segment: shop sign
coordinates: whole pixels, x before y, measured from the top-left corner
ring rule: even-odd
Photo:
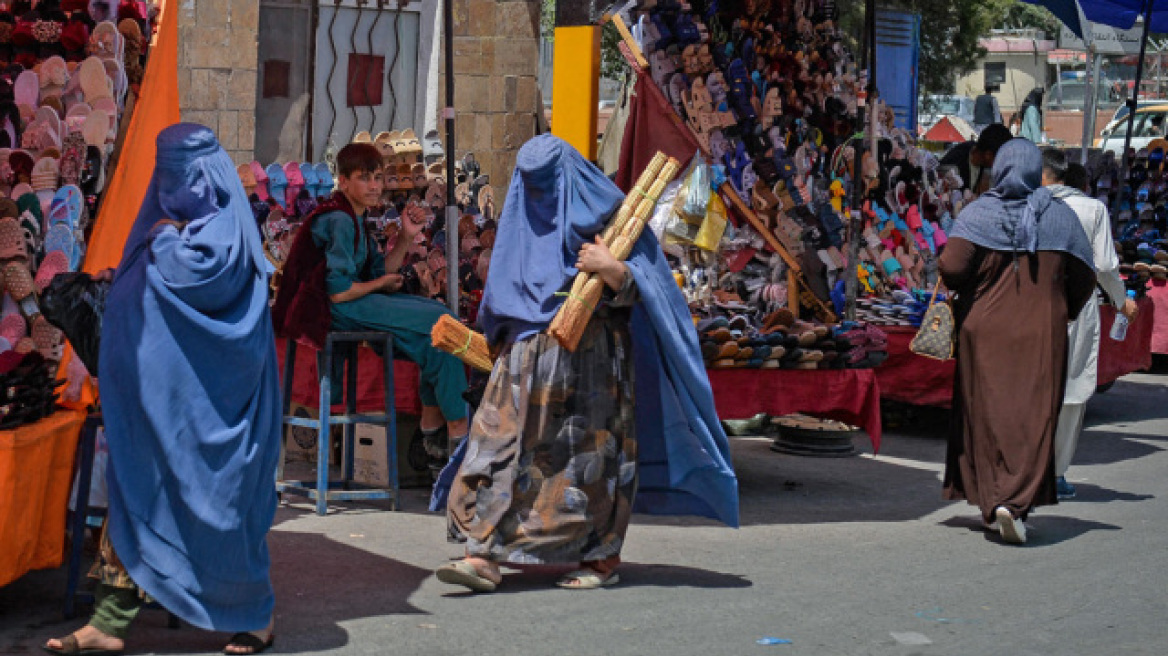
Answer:
[[[1083,25],[1090,27],[1091,37],[1098,53],[1103,54],[1128,55],[1139,53],[1142,34],[1142,23],[1138,22],[1132,29],[1123,30],[1090,22],[1084,20]],[[1086,43],[1063,25],[1060,32],[1059,41],[1059,48],[1084,51],[1088,48]]]

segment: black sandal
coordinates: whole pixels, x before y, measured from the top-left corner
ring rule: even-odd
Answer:
[[[228,654],[260,654],[273,646],[275,637],[274,634],[270,634],[266,641],[260,638],[253,633],[247,632],[241,632],[233,635],[224,649],[223,653]],[[250,648],[251,652],[233,652],[227,651],[227,647],[235,647]]]

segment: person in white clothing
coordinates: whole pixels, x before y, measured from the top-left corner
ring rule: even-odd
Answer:
[[[1054,196],[1069,205],[1078,217],[1092,245],[1097,282],[1110,302],[1131,322],[1138,312],[1136,303],[1126,297],[1124,284],[1118,273],[1119,261],[1114,247],[1108,210],[1102,202],[1088,196],[1083,189],[1087,182],[1087,172],[1081,165],[1069,163],[1063,151],[1051,148],[1043,152],[1043,185],[1049,187]],[[1066,388],[1055,437],[1055,471],[1060,499],[1074,498],[1075,487],[1067,482],[1065,476],[1074,454],[1082,427],[1087,402],[1097,387],[1097,365],[1101,330],[1098,303],[1087,303],[1076,321],[1069,323],[1068,364]]]

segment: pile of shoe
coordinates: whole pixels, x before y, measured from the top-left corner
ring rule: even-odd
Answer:
[[[55,390],[66,382],[55,378],[56,363],[46,359],[36,351],[21,353],[10,350],[0,354],[0,430],[8,430],[37,421],[55,412],[59,395]]]
[[[788,309],[780,309],[758,321],[750,314],[738,314],[729,318],[719,315],[700,320],[697,325],[703,357],[707,367],[713,369],[744,368],[813,370],[819,369],[870,368],[880,365],[887,356],[886,334],[873,326],[849,321],[830,326],[819,323],[799,320]]]
[[[813,294],[842,312],[844,275],[848,266],[844,227],[854,179],[852,140],[858,92],[865,84],[837,28],[835,3],[766,1],[738,4],[658,0],[639,3],[635,28],[650,64],[651,76],[710,158],[710,183],[715,190],[726,180],[800,266]],[[887,106],[877,104],[879,151],[865,156],[862,168],[873,182],[865,193],[863,240],[857,266],[864,295],[904,304],[891,298],[893,289],[911,294],[930,288],[936,277],[935,258],[947,241],[946,233],[954,217],[971,197],[961,191],[962,181],[951,171],[940,171],[936,157],[921,149]],[[738,298],[766,314],[786,305],[784,262],[767,254],[767,242],[745,221],[726,229],[713,271],[704,280],[690,267],[682,275],[690,303],[709,304],[715,287],[724,288],[727,275],[739,283]],[[889,324],[912,319],[914,308],[890,318]]]
[[[91,219],[96,215],[122,127],[128,123],[126,108],[134,105],[153,28],[154,7],[138,1],[77,3],[72,1],[42,0],[33,6],[27,2],[8,3],[0,15],[0,293],[0,357],[29,359],[34,352],[51,379],[63,352],[64,336],[41,316],[38,297],[56,274],[78,270],[84,256]],[[33,421],[45,414],[48,402],[23,402],[32,387],[25,385],[12,401],[26,411],[10,410],[5,423]]]
[[[917,290],[911,293],[900,289],[894,289],[885,297],[870,296],[857,298],[856,303],[857,308],[856,313],[857,319],[876,325],[893,326],[919,327],[929,304],[930,294],[922,290]],[[945,301],[945,293],[938,293],[938,301]]]

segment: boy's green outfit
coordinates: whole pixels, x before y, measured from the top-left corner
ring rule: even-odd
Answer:
[[[467,415],[466,403],[462,396],[467,386],[465,367],[458,358],[432,347],[430,333],[434,325],[443,314],[453,315],[445,306],[436,301],[406,294],[372,293],[355,300],[330,304],[333,330],[376,330],[393,333],[395,348],[421,368],[419,396],[423,405],[438,406],[447,422],[464,419]],[[329,296],[348,290],[354,282],[372,281],[385,274],[384,258],[377,255],[371,246],[362,217],[356,222],[344,211],[334,211],[319,216],[311,225],[313,241],[324,253],[327,261],[326,290]]]

